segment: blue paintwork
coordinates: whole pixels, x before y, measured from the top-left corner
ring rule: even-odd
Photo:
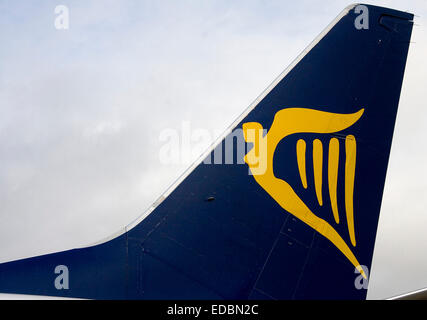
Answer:
[[[283,210],[248,174],[248,168],[245,164],[225,165],[211,165],[201,164],[144,220],[132,230],[104,244],[0,264],[0,292],[101,299],[324,299],[335,298],[364,299],[367,291],[354,288],[355,269],[329,241]],[[370,30],[355,30],[354,21],[356,15],[352,9],[330,31],[249,114],[238,126],[245,122],[256,121],[269,129],[276,111],[288,107],[304,107],[339,113],[351,113],[365,107],[364,116],[353,126],[341,134],[353,134],[358,138],[357,166],[355,182],[355,219],[357,246],[354,251],[360,263],[370,268],[389,154],[414,15],[369,5]],[[324,205],[320,208],[316,201],[311,163],[311,152],[307,152],[307,166],[308,190],[302,189],[296,163],[295,144],[299,137],[311,142],[316,137],[311,134],[300,134],[289,137],[278,146],[275,155],[275,174],[289,182],[308,205],[329,222],[333,222],[326,183],[323,190]],[[70,273],[70,289],[57,291],[54,286],[56,265],[67,265]],[[339,232],[349,244],[345,221],[341,216],[343,222],[336,227]],[[326,146],[331,136],[319,137]],[[341,213],[346,212],[342,200],[338,205]],[[344,199],[343,188],[339,188],[338,199]],[[214,197],[215,201],[204,201],[209,197]],[[340,168],[345,167],[341,156]],[[327,181],[326,169],[322,180]],[[344,181],[340,178],[338,183],[342,186]]]

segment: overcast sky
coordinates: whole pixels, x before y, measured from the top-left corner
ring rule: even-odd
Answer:
[[[159,162],[159,151],[163,144],[158,137],[165,128],[180,129],[183,122],[188,121],[193,129],[202,128],[215,132],[224,130],[350,2],[341,0],[327,1],[213,1],[136,1],[48,1],[0,0],[0,168],[0,262],[88,245],[117,232],[139,216],[183,172],[187,165],[166,165]],[[383,202],[368,295],[369,298],[384,298],[427,286],[427,172],[425,91],[427,75],[427,31],[427,4],[425,0],[396,1],[369,2],[417,14],[412,40],[398,114]],[[56,30],[54,7],[65,3],[69,10],[69,30]]]

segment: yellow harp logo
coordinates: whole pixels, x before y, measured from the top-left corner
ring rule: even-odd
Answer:
[[[247,153],[244,159],[257,183],[285,210],[296,217],[328,239],[338,248],[366,279],[366,276],[351,248],[338,233],[331,224],[315,215],[312,211],[295,192],[291,186],[285,181],[276,177],[273,171],[273,156],[279,142],[289,135],[299,133],[315,133],[322,134],[338,132],[348,128],[358,121],[363,114],[364,108],[353,114],[339,114],[303,108],[287,108],[276,112],[271,128],[264,137],[261,133],[263,129],[261,124],[255,122],[243,123],[243,129],[244,137],[247,142],[254,144],[253,148]],[[345,200],[346,218],[351,245],[356,248],[356,242],[353,213],[353,194],[356,160],[356,139],[352,134],[345,137]],[[329,194],[331,202],[331,210],[336,224],[340,223],[337,202],[337,187],[339,152],[340,145],[338,139],[332,137],[329,142],[328,169],[328,176]],[[323,206],[322,193],[323,146],[321,140],[315,139],[313,143],[313,169],[316,195],[319,205]],[[306,148],[306,142],[301,139],[297,141],[296,150],[297,162],[303,188],[307,188],[305,156]]]

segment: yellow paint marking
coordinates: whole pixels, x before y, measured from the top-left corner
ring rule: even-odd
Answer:
[[[300,138],[297,142],[297,147],[296,145],[297,151],[297,160],[299,172],[302,184],[305,189],[307,189],[306,168],[306,144],[304,140]]]
[[[318,200],[319,205],[321,206],[323,205],[322,192],[322,177],[323,155],[323,147],[322,143],[319,139],[315,139],[313,142],[313,162],[314,178],[316,195]]]
[[[366,275],[352,251],[343,239],[331,225],[326,221],[316,216],[294,191],[290,185],[284,180],[278,178],[274,175],[273,164],[274,153],[279,142],[286,137],[295,133],[331,133],[343,130],[353,125],[362,116],[364,109],[352,114],[338,114],[303,108],[288,108],[278,111],[275,115],[274,120],[268,133],[260,139],[255,139],[245,132],[253,128],[262,128],[261,124],[253,122],[243,124],[244,137],[248,143],[258,143],[267,145],[266,152],[259,157],[255,157],[255,148],[251,149],[244,158],[252,173],[252,168],[256,169],[260,165],[266,169],[262,174],[253,174],[255,180],[284,210],[290,213],[302,221],[325,237],[335,245],[360,272],[365,279]]]
[[[329,148],[328,171],[328,176],[329,192],[332,210],[335,221],[338,225],[339,221],[339,216],[337,202],[337,182],[338,176],[339,154],[339,141],[335,138],[330,139]]]
[[[348,135],[345,141],[346,153],[345,176],[345,202],[347,222],[350,239],[353,246],[356,246],[355,234],[354,225],[353,200],[354,186],[355,170],[356,164],[356,141],[354,135]]]

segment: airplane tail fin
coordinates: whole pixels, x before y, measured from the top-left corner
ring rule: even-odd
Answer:
[[[389,155],[413,22],[412,14],[374,6],[356,4],[345,9],[333,22],[256,101],[234,124],[230,133],[198,164],[145,215],[120,236],[99,245],[0,264],[0,292],[105,299],[364,299],[372,258]]]

